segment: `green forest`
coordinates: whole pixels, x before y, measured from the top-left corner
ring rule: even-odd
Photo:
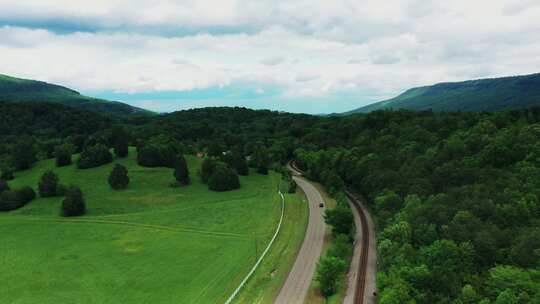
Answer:
[[[0,157],[1,179],[17,178],[17,171],[31,167],[37,160],[54,158],[63,145],[70,145],[75,153],[117,147],[119,139],[124,139],[123,145],[137,146],[139,162],[175,167],[179,162],[173,158],[178,153],[188,154],[205,153],[210,156],[219,156],[223,162],[206,164],[236,188],[236,181],[227,178],[233,168],[238,174],[246,164],[238,164],[237,160],[247,156],[249,166],[264,174],[265,170],[279,168],[294,158],[308,177],[321,183],[332,193],[338,194],[347,188],[363,196],[376,222],[377,235],[379,303],[540,303],[540,108],[488,113],[456,112],[439,113],[385,110],[339,117],[327,117],[240,108],[209,108],[181,111],[162,115],[124,118],[106,116],[57,104],[0,102]],[[179,173],[178,182],[190,183]],[[91,159],[99,164],[101,159]]]

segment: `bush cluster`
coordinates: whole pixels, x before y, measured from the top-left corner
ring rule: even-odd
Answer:
[[[354,230],[354,221],[351,209],[348,205],[345,196],[341,193],[336,195],[337,206],[333,209],[326,209],[325,214],[325,222],[332,226],[333,241],[331,246],[324,257],[320,261],[317,267],[317,279],[320,285],[321,294],[327,298],[335,293],[339,285],[340,280],[344,276],[347,269],[348,262],[352,254],[353,248],[351,241],[353,240],[352,234]]]
[[[110,174],[108,178],[109,185],[114,189],[125,189],[128,185],[130,181],[127,168],[119,164],[116,164]]]
[[[213,159],[207,158],[202,163],[200,172],[201,178],[203,182],[208,184],[208,189],[215,191],[225,191],[232,190],[240,188],[240,183],[238,175],[235,170],[231,168],[225,163]]]
[[[72,155],[74,148],[72,145],[68,144],[62,144],[64,145],[56,146],[54,152],[56,164],[57,167],[67,166],[72,164]]]
[[[86,211],[86,207],[82,191],[78,187],[72,186],[66,189],[66,194],[65,198],[62,202],[61,209],[61,215],[65,217],[79,216],[83,215]]]
[[[31,187],[26,186],[17,190],[5,190],[0,192],[0,211],[8,211],[15,210],[22,207],[34,199],[36,195],[34,191]]]
[[[113,157],[109,150],[105,145],[101,144],[97,144],[92,146],[86,147],[82,152],[77,162],[77,168],[84,169],[96,167],[112,162]]]
[[[175,164],[177,152],[176,152],[175,148],[169,145],[163,145],[150,143],[143,146],[137,148],[137,161],[140,166],[147,167],[166,167],[173,168]]]

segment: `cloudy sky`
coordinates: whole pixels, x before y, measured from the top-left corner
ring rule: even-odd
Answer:
[[[407,88],[439,82],[540,72],[540,1],[534,0],[401,0],[389,1],[371,0],[331,1],[221,0],[167,1],[111,0],[75,1],[61,0],[0,0],[0,73],[20,77],[44,80],[70,87],[88,95],[118,100],[157,111],[166,111],[207,106],[241,106],[310,113],[341,112],[397,95]]]

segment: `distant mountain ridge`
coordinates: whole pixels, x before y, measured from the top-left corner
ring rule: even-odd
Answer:
[[[396,97],[359,108],[342,114],[363,113],[385,109],[403,109],[419,111],[423,110],[444,111],[495,111],[526,108],[534,106],[540,106],[540,73],[528,75],[475,80],[460,82],[450,82],[414,88],[408,90]]]
[[[127,116],[135,114],[150,114],[153,112],[128,105],[124,103],[94,98],[82,95],[77,91],[61,86],[40,81],[17,78],[0,74],[0,102],[52,102],[100,113],[105,114],[119,116]]]

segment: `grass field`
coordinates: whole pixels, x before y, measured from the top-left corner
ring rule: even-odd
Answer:
[[[218,303],[224,301],[241,280],[268,242],[279,220],[280,202],[277,192],[279,176],[273,173],[268,176],[253,174],[241,178],[242,189],[224,193],[209,192],[195,174],[202,160],[187,156],[193,184],[180,188],[172,188],[168,186],[172,179],[172,170],[165,168],[142,168],[135,164],[135,152],[131,149],[129,157],[116,161],[128,167],[131,182],[127,190],[111,191],[106,179],[114,164],[81,171],[74,166],[55,168],[53,160],[40,161],[33,169],[15,174],[17,178],[9,183],[13,188],[29,184],[35,188],[42,173],[47,169],[53,168],[62,183],[80,186],[85,196],[88,212],[84,217],[66,219],[58,216],[61,198],[38,198],[20,210],[0,214],[0,232],[2,239],[0,303]],[[302,210],[298,196],[288,196],[296,198],[294,208],[286,208],[285,218],[293,216],[307,216],[307,210]],[[286,225],[291,232],[300,226],[301,233],[285,233],[284,237],[293,235],[295,244],[303,235],[302,221],[299,226]],[[267,256],[271,265],[284,255],[271,253]],[[247,286],[246,293],[250,294],[252,289],[261,290],[258,286]],[[257,282],[260,276],[257,272],[253,281]],[[296,251],[289,249],[289,256]]]
[[[295,261],[298,251],[302,244],[307,226],[309,211],[305,195],[298,186],[296,194],[285,194],[285,210],[283,222],[279,236],[274,244],[272,249],[260,265],[258,270],[248,282],[245,287],[240,293],[234,303],[243,303],[247,304],[251,303],[268,304],[273,303],[285,281]]]

